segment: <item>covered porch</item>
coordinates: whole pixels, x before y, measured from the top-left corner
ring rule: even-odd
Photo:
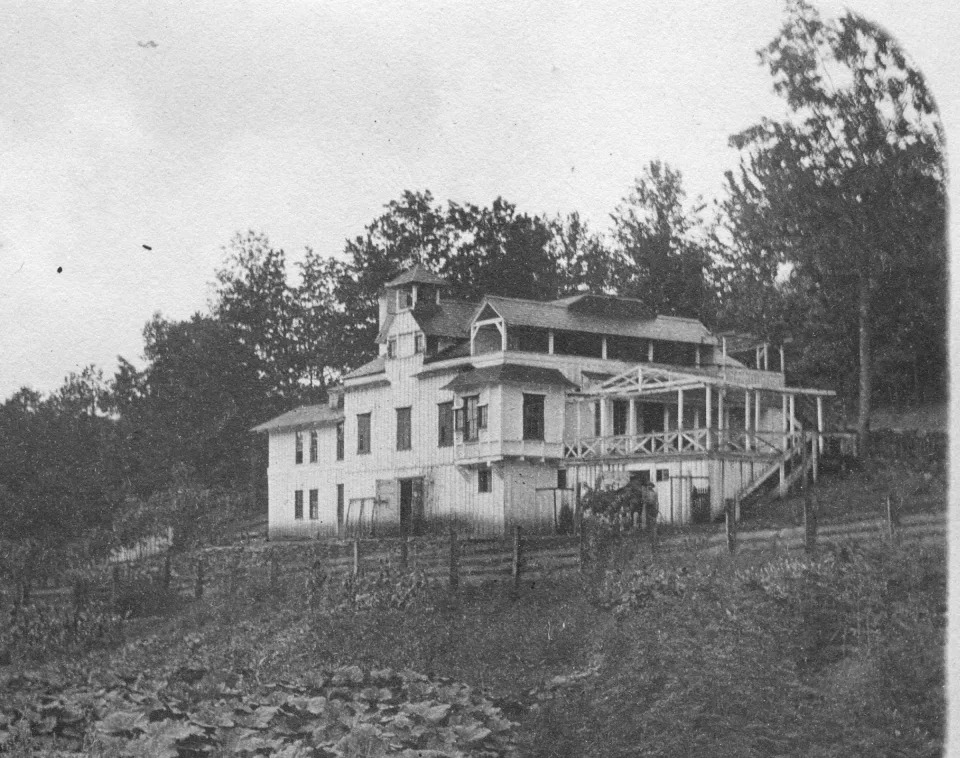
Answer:
[[[804,438],[811,440],[813,474],[817,476],[817,460],[824,450],[824,399],[836,393],[826,390],[779,386],[774,381],[760,384],[720,375],[639,365],[613,377],[606,378],[567,395],[567,419],[563,449],[565,464],[572,466],[641,459],[666,460],[716,458],[778,461],[800,449]]]

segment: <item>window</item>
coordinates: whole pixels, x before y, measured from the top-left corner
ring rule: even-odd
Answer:
[[[594,436],[599,437],[603,436],[601,406],[602,400],[599,400],[594,403]]]
[[[421,333],[416,333],[414,336],[414,350],[415,354],[419,354],[424,352],[424,348],[425,344],[424,339],[424,335]]]
[[[492,491],[492,484],[491,469],[478,469],[478,475],[477,479],[478,483],[478,493],[488,493]]]
[[[486,428],[487,414],[487,405],[479,406],[479,395],[464,397],[464,406],[459,410],[460,418],[458,426],[462,429],[465,441],[476,441],[479,437],[478,430]]]
[[[296,490],[294,494],[294,518],[297,520],[303,520],[303,511],[304,499],[302,490]]]
[[[545,396],[523,393],[523,440],[544,440],[544,406]]]
[[[453,402],[438,403],[438,447],[447,447],[453,445],[454,421]]]
[[[397,338],[389,338],[387,345],[387,354],[388,358],[396,358],[397,354]]]
[[[344,432],[344,422],[339,422],[336,426],[336,460],[344,460],[345,445],[344,442],[345,437]]]
[[[303,464],[303,450],[304,444],[302,432],[295,432],[295,464]]]
[[[412,446],[411,437],[411,407],[396,408],[397,425],[396,438],[397,450],[410,450]]]
[[[557,474],[557,489],[567,489],[567,469],[558,469]]]
[[[318,460],[318,431],[310,431],[310,455],[309,459],[311,463],[316,463]]]
[[[371,413],[357,414],[357,450],[358,454],[369,454],[371,451]]]
[[[629,400],[613,400],[613,433],[615,436],[627,434],[629,407]]]
[[[311,489],[309,492],[309,518],[316,521],[319,517],[318,498],[318,489]]]
[[[337,519],[338,529],[342,526],[344,517],[344,503],[345,501],[344,484],[337,484]]]
[[[670,477],[669,473],[669,469],[656,469],[656,481],[659,482],[668,481]]]
[[[399,310],[410,309],[413,305],[413,297],[412,288],[407,288],[405,289],[401,289],[397,291],[397,305]]]

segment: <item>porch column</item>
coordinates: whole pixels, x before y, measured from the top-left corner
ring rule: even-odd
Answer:
[[[722,386],[717,393],[717,432],[718,448],[722,450],[726,443],[725,402],[726,389]]]
[[[785,374],[785,355],[783,345],[780,345],[779,349],[780,359],[780,372]]]
[[[824,427],[823,416],[823,399],[820,395],[816,397],[817,415],[817,425],[818,441],[817,445],[819,454],[822,455],[824,451],[824,442],[823,431]]]
[[[548,330],[548,354],[554,354],[554,330]]]
[[[761,420],[761,394],[760,390],[755,390],[754,395],[754,432],[755,434],[759,433]]]
[[[789,396],[789,424],[791,435],[797,432],[797,422],[795,416],[795,395],[791,394]]]
[[[748,453],[752,448],[750,432],[751,411],[750,404],[750,400],[751,398],[749,390],[744,390],[744,420],[745,442],[745,449]]]
[[[581,441],[582,431],[582,399],[578,398],[576,404],[576,423],[575,440],[577,449],[579,450]]]
[[[756,370],[760,370],[762,366],[761,361],[761,347],[758,345],[756,348]]]
[[[711,385],[707,384],[705,386],[705,423],[707,432],[706,441],[707,450],[712,449],[712,390]]]
[[[665,403],[663,407],[663,429],[665,434],[669,429],[669,406]]]
[[[653,340],[648,340],[648,345],[647,362],[653,362],[654,358],[654,345]]]
[[[763,369],[768,372],[769,369],[769,343],[764,343],[763,350]]]
[[[601,358],[605,360],[608,357],[607,338],[606,336],[601,336]]]
[[[678,389],[677,404],[677,452],[683,452],[684,446],[682,437],[683,429],[684,401],[684,396],[683,389]]]
[[[608,404],[605,398],[598,399],[600,411],[600,426],[601,436],[609,436],[608,411]]]
[[[629,398],[628,403],[628,415],[627,426],[629,435],[634,436],[637,434],[636,398]]]
[[[779,470],[779,484],[778,493],[781,498],[785,496],[786,492],[786,480],[785,459],[788,449],[788,415],[787,395],[781,395],[782,431],[782,455]]]

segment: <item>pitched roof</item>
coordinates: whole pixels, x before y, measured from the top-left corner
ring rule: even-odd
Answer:
[[[442,300],[441,303],[416,308],[413,312],[413,316],[424,333],[428,335],[456,338],[469,338],[470,332],[470,323],[476,308],[476,303],[457,300]]]
[[[664,316],[645,318],[617,316],[579,312],[574,308],[584,299],[579,297],[574,300],[543,302],[493,296],[487,296],[475,312],[480,313],[486,303],[492,306],[508,324],[563,330],[688,342],[717,344],[717,340],[702,323],[695,319]],[[607,299],[592,296],[594,305]],[[627,308],[635,308],[629,303],[636,303],[640,301],[627,301]],[[588,310],[600,310],[589,305]]]
[[[423,362],[426,365],[450,359],[466,357],[470,356],[470,342],[465,340],[465,341],[449,346],[432,355],[425,355]]]
[[[328,425],[336,423],[343,419],[344,415],[342,410],[332,408],[327,405],[312,405],[299,407],[254,427],[249,431],[256,432],[266,432],[301,427],[307,427]]]
[[[458,392],[488,384],[516,383],[525,384],[552,385],[567,388],[576,389],[576,385],[570,381],[558,370],[546,368],[506,363],[468,371],[459,375],[440,389]]]
[[[354,379],[381,373],[385,372],[385,359],[382,355],[377,357],[347,374],[342,378],[345,380]]]
[[[427,269],[418,263],[412,268],[402,273],[398,276],[384,285],[387,288],[395,288],[410,283],[417,283],[430,284],[442,286],[448,286],[448,283],[442,278]]]

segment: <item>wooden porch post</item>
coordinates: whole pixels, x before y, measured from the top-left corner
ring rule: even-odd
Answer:
[[[707,384],[705,387],[705,401],[706,413],[705,422],[707,431],[706,444],[707,451],[708,450],[712,449],[712,390],[711,385]]]
[[[548,353],[552,355],[554,352],[554,330],[548,330]]]
[[[779,468],[779,487],[778,491],[781,498],[786,494],[786,486],[785,457],[787,453],[788,445],[788,415],[787,397],[784,393],[781,397],[782,429],[782,450],[783,456]]]
[[[761,394],[760,390],[755,390],[754,395],[754,432],[758,433],[760,429],[761,415]]]
[[[726,429],[725,420],[725,399],[726,391],[725,387],[721,387],[718,391],[717,396],[717,431],[718,447],[722,450],[725,440],[725,433]]]
[[[751,411],[750,406],[750,391],[745,388],[744,395],[744,419],[745,441],[745,449],[748,453],[752,448],[750,432]]]
[[[795,394],[789,394],[789,427],[791,434],[795,434],[797,430],[797,424],[795,416]]]
[[[824,442],[823,431],[824,427],[823,412],[823,399],[820,395],[816,397],[817,415],[817,431],[818,435],[817,444],[819,454],[822,455],[824,450]]]
[[[678,389],[677,418],[677,429],[678,433],[682,433],[683,429],[684,399],[683,389]]]
[[[580,447],[582,432],[582,399],[578,398],[576,402],[576,421],[575,442],[577,450],[579,451]]]
[[[632,436],[637,435],[636,410],[636,398],[629,398],[628,403],[628,434]]]
[[[607,400],[602,397],[598,400],[600,411],[600,426],[601,436],[607,436],[609,433]]]

